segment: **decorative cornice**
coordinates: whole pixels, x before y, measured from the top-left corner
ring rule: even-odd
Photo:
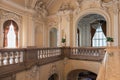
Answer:
[[[2,0],[1,3],[5,5],[10,5],[10,6],[15,8],[18,9],[22,10],[23,12],[27,12],[34,13],[34,10],[33,9],[29,9],[26,7],[21,6],[16,4],[13,2],[9,0]]]

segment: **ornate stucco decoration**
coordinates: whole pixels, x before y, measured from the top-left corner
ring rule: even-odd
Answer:
[[[100,7],[100,5],[102,1],[100,0],[78,0],[76,1],[77,7],[80,7],[78,8],[83,9],[83,7],[86,8],[91,8]]]
[[[65,14],[69,13],[73,11],[73,9],[70,5],[70,3],[63,3],[60,7],[58,11],[59,14]]]
[[[119,4],[120,6],[119,0],[112,0],[108,2],[102,2],[101,6],[104,10],[109,11],[113,11],[114,14],[117,14],[119,10]]]
[[[45,5],[42,1],[38,0],[36,3],[35,8],[36,14],[39,16],[36,16],[41,18],[42,17],[46,17],[48,14],[48,12]]]
[[[14,13],[0,9],[0,13],[1,19],[0,18],[1,22],[2,23],[3,23],[8,20],[13,20],[19,25],[17,26],[21,26],[22,21],[22,17]]]
[[[50,27],[57,27],[58,25],[58,18],[56,17],[49,17],[47,21],[47,25]]]
[[[55,73],[58,73],[57,69],[56,64],[52,64],[49,72],[49,76],[50,76]]]
[[[102,2],[102,0],[76,0],[76,4],[77,6],[73,13],[74,13],[74,15],[76,18],[78,14],[79,15],[80,12],[84,10],[88,9],[101,8]]]
[[[94,9],[97,8],[103,10],[109,14],[109,16],[112,11],[114,14],[117,14],[119,10],[119,6],[120,2],[119,0],[111,0],[106,2],[103,0],[76,0],[76,3],[77,7],[74,11],[74,15],[76,18],[78,14],[79,15],[80,12],[84,10],[90,9]]]
[[[30,80],[37,80],[37,79],[39,72],[39,67],[35,66],[33,68],[27,71],[26,72],[26,78]]]

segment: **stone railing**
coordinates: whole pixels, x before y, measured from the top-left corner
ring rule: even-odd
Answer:
[[[35,65],[39,66],[50,63],[60,60],[64,59],[64,57],[68,57],[69,59],[86,60],[98,61],[102,60],[105,52],[104,53],[104,48],[78,48],[72,47],[74,48],[66,47],[62,47],[60,48],[26,48],[10,49],[0,49],[0,78],[6,76],[6,75],[10,75],[23,70],[29,69],[33,66]]]
[[[21,48],[23,49],[17,48],[19,49],[0,49],[0,80],[1,80],[1,77],[3,77],[7,75],[11,75],[11,73],[13,74],[20,71],[28,69],[30,69],[32,66],[37,65],[39,66],[45,64],[59,60],[63,58],[61,52],[62,51],[61,48]]]
[[[104,48],[96,48],[90,47],[88,48],[71,48],[71,51],[69,52],[71,52],[69,56],[71,59],[75,59],[86,60],[99,61],[101,61],[103,59],[105,52]]]
[[[10,65],[11,64],[16,64],[24,62],[23,61],[23,54],[25,54],[24,51],[25,53],[24,49],[0,49],[0,66]]]

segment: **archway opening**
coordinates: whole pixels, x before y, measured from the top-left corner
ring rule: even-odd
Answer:
[[[50,46],[51,47],[57,47],[57,29],[56,28],[52,28],[50,31],[50,42],[49,40],[50,44],[49,42]]]
[[[82,70],[78,69],[79,70],[74,70],[69,73],[67,77],[67,80],[96,80],[97,74],[94,73],[90,71],[86,70]]]
[[[4,22],[3,27],[3,34],[4,32],[3,36],[4,34],[3,39],[3,47],[6,48],[17,48],[18,46],[18,26],[16,22],[12,20],[8,20]]]
[[[50,80],[58,80],[58,76],[56,73],[52,75],[47,79]]]
[[[85,16],[80,19],[77,24],[77,32],[76,30],[77,34],[77,40],[76,38],[77,42],[77,46],[84,47],[101,47],[106,46],[106,31],[107,33],[106,21],[104,17],[98,14],[89,14]],[[79,34],[78,32],[79,29]]]

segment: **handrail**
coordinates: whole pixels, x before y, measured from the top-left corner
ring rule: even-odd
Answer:
[[[73,48],[71,48],[70,58],[73,59],[77,59],[86,60],[99,61],[103,59],[105,52],[105,48],[101,48],[87,47],[89,48],[85,47],[87,48],[79,47],[81,48],[77,47],[78,48],[75,47]]]

